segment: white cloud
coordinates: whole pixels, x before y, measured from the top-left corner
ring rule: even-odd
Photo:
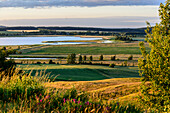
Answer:
[[[165,2],[165,0],[0,0],[0,7],[22,7],[27,8],[40,7],[44,7],[44,6],[48,7],[57,6],[55,7],[66,6],[80,6],[93,7],[98,6],[115,5],[158,5],[162,2]]]

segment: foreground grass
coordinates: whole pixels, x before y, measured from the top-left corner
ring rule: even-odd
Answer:
[[[40,78],[41,74],[33,77],[33,76],[28,75],[19,71],[17,73],[14,69],[14,73],[9,75],[12,77],[7,76],[3,76],[2,72],[1,74],[0,87],[0,95],[1,93],[0,102],[0,112],[8,112],[12,113],[25,112],[34,112],[38,113],[47,112],[59,112],[66,113],[70,112],[75,113],[85,112],[86,113],[92,112],[111,113],[109,112],[116,113],[128,113],[126,112],[135,113],[142,113],[143,111],[142,109],[138,108],[133,105],[124,105],[120,103],[117,101],[111,100],[113,101],[106,101],[98,92],[98,96],[91,96],[91,92],[82,92],[82,90],[76,86],[76,88],[70,88],[66,89],[57,87],[51,87],[52,85],[57,83],[47,81],[44,77]],[[91,91],[95,92],[105,90],[107,89],[106,86],[109,87],[107,84],[112,84],[112,85],[116,83],[120,85],[121,83],[126,82],[132,81],[135,82],[139,80],[137,79],[133,79],[135,80],[129,79],[117,79],[109,81],[107,80],[101,81],[91,82],[91,84],[87,82],[79,82],[82,83],[86,83],[85,87],[90,85],[93,84],[93,89],[95,84],[96,85],[97,85],[96,91],[92,90]],[[71,82],[69,86],[73,85]],[[100,84],[101,88],[98,88]],[[88,90],[91,87],[87,87]],[[109,97],[106,94],[105,97]],[[84,87],[84,85],[81,86]]]
[[[28,74],[31,70],[35,70],[33,72],[33,74],[37,72],[35,71],[45,71],[46,73],[50,73],[49,76],[50,77],[57,77],[54,79],[58,80],[75,81],[85,81],[98,80],[114,78],[124,78],[135,77],[139,77],[138,70],[138,68],[136,67],[124,67],[116,66],[115,68],[111,68],[107,66],[103,66],[89,65],[65,65],[47,64],[39,64],[41,65],[36,64],[33,64],[29,65],[18,65],[18,68],[20,68],[28,72]]]

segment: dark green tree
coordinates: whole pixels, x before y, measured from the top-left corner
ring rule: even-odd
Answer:
[[[83,57],[83,61],[86,61],[87,58],[85,54]]]
[[[14,68],[12,67],[16,65],[15,64],[14,60],[11,59],[7,60],[6,57],[8,57],[9,54],[7,50],[0,50],[0,72],[4,71],[2,72],[4,72],[3,75],[1,73],[1,76],[5,75],[8,75],[8,71],[10,68]]]
[[[70,64],[75,64],[76,62],[76,54],[73,53],[73,54],[68,55],[67,59],[67,63]]]
[[[82,62],[82,57],[83,56],[79,55],[79,64],[83,63]]]
[[[100,55],[99,60],[103,60],[103,55]]]
[[[93,59],[92,55],[89,57],[90,61],[93,61]]]
[[[139,63],[138,63],[140,71],[140,75],[142,76],[141,94],[139,99],[142,104],[145,105],[146,109],[149,109],[155,112],[170,112],[170,50],[170,0],[167,0],[164,6],[161,2],[159,11],[161,22],[152,28],[151,27],[148,22],[148,27],[146,31],[147,35],[146,39],[149,44],[151,48],[151,52],[147,53],[143,42],[140,43],[140,47],[142,54],[143,58],[139,59]]]
[[[128,60],[133,60],[133,55],[132,55],[128,57]]]

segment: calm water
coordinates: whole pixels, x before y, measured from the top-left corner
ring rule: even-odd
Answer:
[[[86,44],[86,42],[67,42],[51,43],[42,43],[42,41],[64,41],[68,40],[66,41],[75,40],[100,40],[103,38],[88,38],[74,37],[66,36],[64,37],[1,37],[0,40],[0,45],[28,45],[41,44],[45,44],[56,45],[71,44]]]

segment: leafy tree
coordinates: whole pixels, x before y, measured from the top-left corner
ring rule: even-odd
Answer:
[[[115,56],[111,56],[111,60],[116,60],[116,54]]]
[[[81,65],[82,61],[82,57],[83,56],[79,55],[79,62]]]
[[[89,57],[90,61],[93,61],[93,59],[92,55]]]
[[[99,60],[103,60],[103,55],[100,55]]]
[[[76,54],[72,54],[68,55],[67,59],[67,63],[70,64],[75,64],[76,62]]]
[[[85,54],[83,57],[83,61],[86,61],[87,58]]]
[[[140,74],[142,77],[142,82],[140,100],[146,107],[146,108],[151,110],[155,112],[170,112],[170,61],[170,50],[169,52],[170,46],[170,0],[167,0],[165,5],[161,3],[159,11],[161,22],[155,26],[151,29],[151,27],[149,23],[148,22],[148,27],[146,31],[147,35],[146,39],[149,44],[151,48],[151,49],[150,53],[147,53],[143,42],[140,43],[140,48],[142,53],[143,59],[139,59],[139,62]]]
[[[11,60],[7,60],[6,57],[8,57],[9,53],[9,51],[2,49],[4,50],[0,50],[0,72],[4,72],[0,74],[1,77],[0,78],[9,74],[10,71],[8,71],[12,69],[11,68],[15,69],[12,67],[16,65],[15,64],[14,60],[10,59]]]
[[[133,60],[133,55],[132,55],[128,57],[128,60]]]

